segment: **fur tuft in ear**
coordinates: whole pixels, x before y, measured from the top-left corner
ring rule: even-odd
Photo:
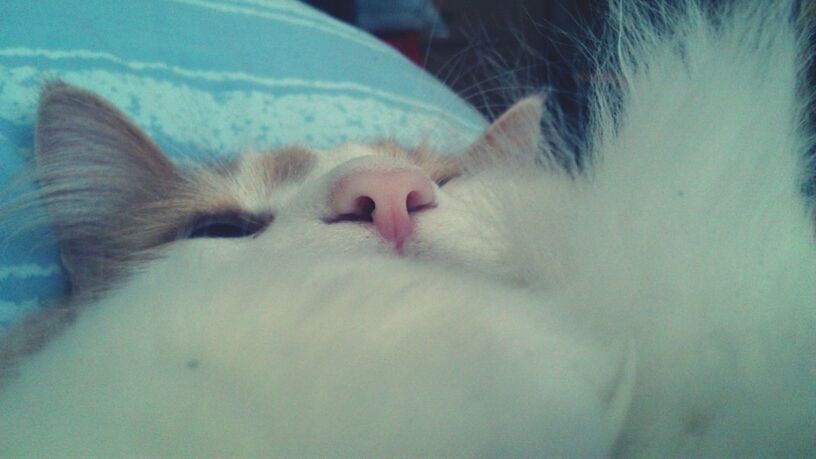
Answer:
[[[113,279],[124,261],[132,258],[134,253],[162,243],[166,237],[157,228],[146,223],[151,219],[149,213],[161,212],[162,204],[183,181],[176,168],[154,143],[122,113],[100,97],[88,91],[56,81],[47,84],[42,92],[35,129],[36,170],[42,192],[42,197],[58,236],[63,264],[69,275],[75,293],[90,290]]]
[[[544,110],[544,98],[540,96],[529,96],[516,103],[491,124],[485,132],[470,148],[468,153],[477,163],[483,161],[488,163],[498,160],[534,158],[538,151],[542,134],[540,125]]]

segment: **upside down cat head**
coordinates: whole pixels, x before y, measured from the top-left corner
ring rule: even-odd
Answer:
[[[167,246],[184,241],[205,244],[214,239],[244,239],[243,243],[259,244],[274,252],[274,247],[353,253],[361,251],[479,266],[479,270],[496,269],[497,237],[484,216],[473,211],[486,198],[473,190],[471,176],[490,167],[529,164],[538,141],[543,101],[537,97],[527,98],[505,113],[464,154],[438,153],[425,146],[408,150],[390,141],[361,144],[350,143],[325,152],[297,146],[262,153],[246,154],[233,160],[182,169],[173,164],[147,136],[112,105],[87,91],[58,82],[46,86],[40,104],[36,136],[38,177],[42,186],[42,196],[58,234],[63,262],[77,295],[103,290],[141,260],[154,256]]]
[[[384,455],[601,455],[610,449],[623,423],[633,384],[635,357],[624,341],[590,341],[542,300],[505,282],[502,234],[493,223],[491,192],[484,192],[505,167],[514,166],[513,183],[523,180],[538,141],[541,100],[535,97],[522,101],[494,123],[465,153],[445,156],[425,148],[405,149],[391,142],[345,145],[326,153],[295,146],[209,166],[177,168],[150,139],[108,103],[87,91],[54,83],[42,95],[36,134],[37,166],[45,204],[55,224],[64,265],[75,289],[66,307],[43,312],[20,326],[0,348],[0,363],[11,361],[0,399],[0,454],[291,455],[379,456]],[[61,380],[57,391],[48,381]]]

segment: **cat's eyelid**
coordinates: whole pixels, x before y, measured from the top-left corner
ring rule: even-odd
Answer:
[[[438,187],[442,187],[448,183],[458,177],[456,176],[449,176],[451,177],[446,177],[439,179],[435,180],[435,182]]]
[[[254,214],[241,211],[229,210],[225,211],[198,214],[189,219],[189,223],[185,225],[178,231],[176,240],[202,238],[238,238],[255,237],[264,231],[274,219],[274,214]]]
[[[439,174],[439,177],[431,177],[436,185],[441,188],[442,187],[450,182],[459,178],[463,175],[459,172],[454,173]]]

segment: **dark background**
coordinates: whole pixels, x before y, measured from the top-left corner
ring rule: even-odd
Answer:
[[[520,92],[533,92],[545,85],[550,87],[567,113],[578,117],[582,111],[581,96],[589,78],[589,70],[576,43],[584,42],[587,34],[600,34],[600,20],[604,15],[605,0],[433,0],[450,32],[448,37],[432,37],[428,31],[417,32],[414,43],[409,36],[408,47],[415,46],[415,50],[402,50],[408,55],[491,118],[503,111]],[[355,0],[305,0],[310,4],[348,23],[355,24],[357,17]],[[399,41],[405,30],[372,31],[389,42],[395,38]],[[508,91],[512,87],[517,91]]]
[[[604,0],[547,1],[543,0],[434,0],[451,32],[448,38],[433,38],[422,43],[426,50],[426,68],[487,115],[492,117],[502,112],[519,94],[507,89],[512,86],[521,92],[533,92],[543,86],[549,86],[566,112],[578,117],[582,112],[582,95],[589,81],[590,70],[579,48],[579,42],[594,41],[585,39],[601,33],[601,20],[605,15]]]

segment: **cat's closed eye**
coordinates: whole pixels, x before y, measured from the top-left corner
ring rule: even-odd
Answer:
[[[462,170],[457,168],[456,170],[452,171],[445,171],[441,173],[435,174],[431,174],[431,178],[437,186],[441,188],[450,182],[459,178],[463,175]]]
[[[177,239],[210,238],[241,238],[253,236],[261,233],[272,221],[273,216],[261,216],[238,212],[224,212],[222,213],[206,214],[197,216],[179,232]]]
[[[442,178],[434,180],[437,186],[441,188],[442,187],[449,182],[457,177],[458,176],[447,176]]]

